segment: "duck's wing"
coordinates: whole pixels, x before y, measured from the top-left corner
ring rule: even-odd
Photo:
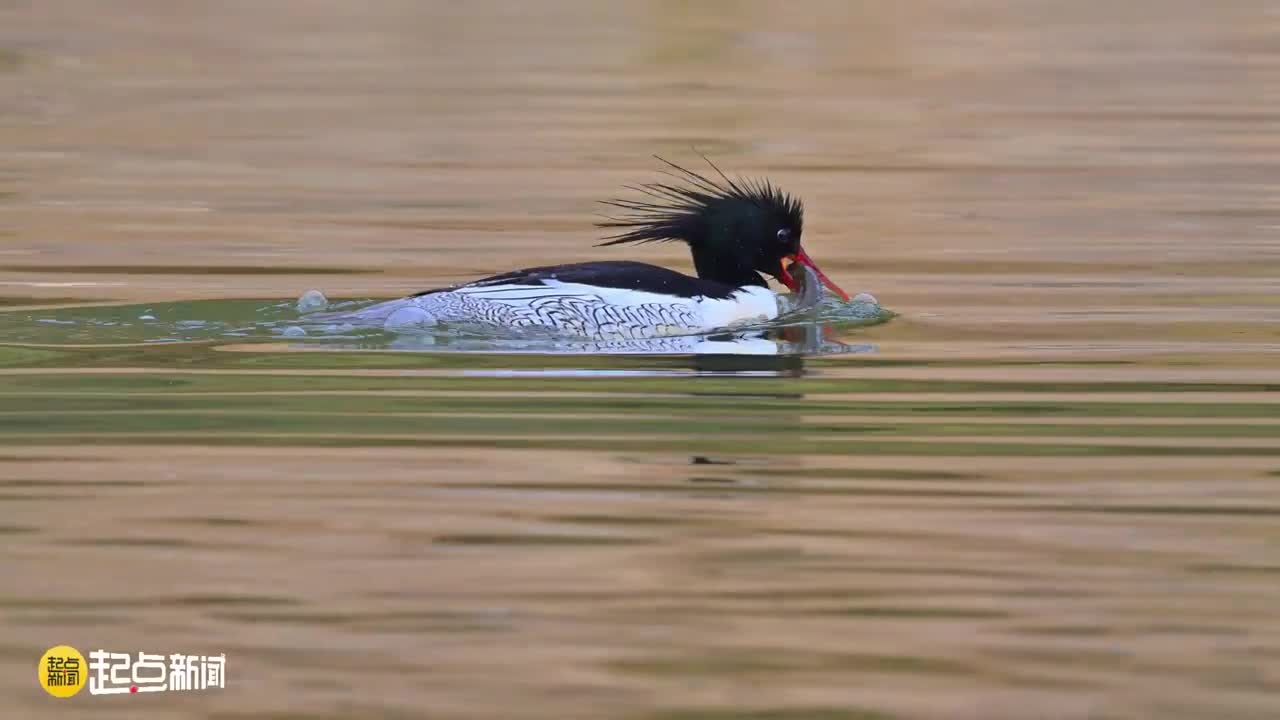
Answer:
[[[653,335],[674,335],[726,327],[776,317],[779,305],[774,294],[764,287],[736,288],[656,266],[626,260],[528,268],[394,300],[381,302],[355,311],[320,318],[328,322],[347,322],[360,325],[381,324],[391,330],[433,327],[441,323],[468,323],[501,328],[542,328],[578,337],[643,337]]]
[[[460,285],[417,293],[414,297],[443,292],[482,293],[500,288],[535,287],[558,287],[565,284],[634,291],[689,298],[704,297],[723,299],[730,297],[736,288],[725,284],[698,278],[655,265],[630,261],[601,261],[526,268],[488,277]]]

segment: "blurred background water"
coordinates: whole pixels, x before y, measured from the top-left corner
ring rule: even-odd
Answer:
[[[429,718],[1273,718],[1280,709],[1280,205],[1280,14],[1270,2],[628,2],[121,2],[0,3],[0,679],[8,717]],[[807,202],[806,246],[846,290],[871,292],[898,316],[875,326],[836,322],[772,337],[766,354],[721,347],[638,354],[586,347],[567,353],[464,352],[382,336],[296,339],[259,331],[309,288],[340,298],[391,297],[528,264],[628,257],[688,269],[680,247],[595,248],[594,203],[657,173],[653,153],[692,164],[699,151],[735,173],[766,175]],[[30,677],[43,650],[58,643],[135,652],[227,652],[226,691],[53,700]]]

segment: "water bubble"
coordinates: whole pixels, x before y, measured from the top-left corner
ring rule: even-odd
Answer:
[[[877,299],[869,293],[861,292],[856,295],[852,298],[852,302],[857,303],[862,303],[875,305],[879,305]]]
[[[302,337],[307,335],[307,331],[303,328],[298,326],[291,326],[283,330],[282,335],[286,337]]]
[[[304,314],[326,309],[329,303],[325,295],[319,290],[313,289],[305,292],[296,302],[296,308],[298,312]]]

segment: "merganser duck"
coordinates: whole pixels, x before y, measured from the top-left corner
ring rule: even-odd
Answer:
[[[848,303],[849,296],[821,272],[802,247],[803,203],[764,179],[731,179],[707,159],[719,179],[711,179],[658,157],[672,170],[666,172],[676,183],[657,182],[627,187],[648,197],[640,200],[612,199],[603,203],[624,212],[596,225],[619,231],[599,245],[677,241],[689,244],[697,277],[658,266],[632,261],[601,261],[525,268],[450,287],[431,290],[325,319],[366,324],[382,323],[385,329],[398,332],[450,324],[551,332],[561,336],[594,339],[628,339],[689,335],[761,323],[778,317],[787,306],[768,287],[764,275],[775,278],[793,292],[802,289],[787,265],[793,262],[812,270],[818,279]]]

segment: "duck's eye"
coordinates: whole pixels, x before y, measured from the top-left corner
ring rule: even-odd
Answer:
[[[779,243],[782,247],[789,250],[795,245],[795,241],[792,232],[788,229],[785,228],[778,231],[776,236]]]

